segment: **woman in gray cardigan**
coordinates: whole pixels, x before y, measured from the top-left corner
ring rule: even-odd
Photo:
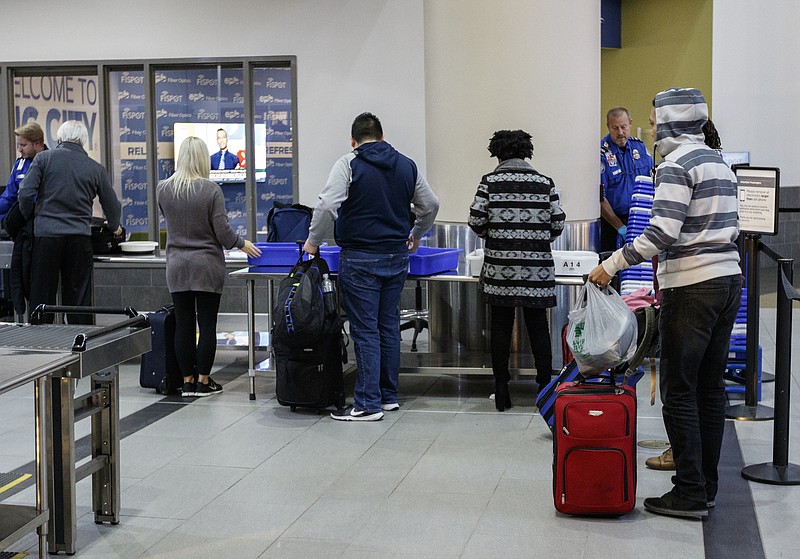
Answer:
[[[222,387],[209,377],[216,353],[216,322],[225,276],[225,264],[223,248],[240,248],[249,256],[258,257],[262,252],[249,241],[236,234],[228,224],[223,195],[218,185],[208,179],[210,168],[208,148],[202,138],[188,137],[181,144],[174,174],[157,185],[157,199],[160,210],[167,223],[168,235],[166,247],[166,273],[167,285],[173,300],[176,324],[175,351],[183,379],[182,396],[208,396],[222,391]]]

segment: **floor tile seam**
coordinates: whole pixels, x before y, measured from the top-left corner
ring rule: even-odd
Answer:
[[[426,446],[425,450],[421,453],[412,466],[408,468],[406,472],[394,487],[387,497],[387,499],[391,498],[399,489],[402,484],[407,478],[418,464],[419,464],[421,459],[425,456],[434,444],[438,438],[431,440],[427,446]]]

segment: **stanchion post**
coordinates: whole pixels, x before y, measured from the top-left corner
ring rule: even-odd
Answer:
[[[741,420],[773,420],[773,409],[758,403],[758,365],[760,288],[759,283],[759,255],[760,235],[756,234],[747,234],[745,241],[747,289],[746,347],[745,388],[745,403],[734,406],[729,406],[726,411],[726,417]]]
[[[775,416],[773,436],[773,462],[748,466],[742,469],[741,474],[744,478],[753,481],[776,485],[800,485],[800,467],[788,462],[791,368],[792,314],[792,300],[800,300],[800,295],[792,285],[792,271],[793,259],[780,259],[778,272],[776,334],[775,389]]]

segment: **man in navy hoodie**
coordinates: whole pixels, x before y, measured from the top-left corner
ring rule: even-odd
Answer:
[[[400,332],[399,303],[408,268],[409,254],[417,249],[421,238],[433,224],[439,205],[438,199],[412,160],[400,153],[384,140],[380,120],[372,113],[363,113],[355,118],[351,128],[351,146],[355,149],[335,162],[315,208],[304,250],[314,255],[335,224],[334,239],[341,248],[338,273],[343,306],[350,322],[350,333],[353,340],[357,367],[357,378],[354,390],[354,405],[331,414],[333,419],[345,421],[377,421],[383,419],[383,411],[399,410],[397,395],[400,358]],[[411,203],[416,220],[410,226]]]

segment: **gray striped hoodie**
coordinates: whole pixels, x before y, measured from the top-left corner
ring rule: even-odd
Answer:
[[[670,89],[657,94],[655,100],[656,130],[656,151],[664,157],[656,171],[655,194],[650,224],[642,233],[602,263],[609,275],[658,255],[659,261],[657,274],[660,288],[666,289],[695,284],[714,278],[740,274],[739,258],[735,241],[738,237],[737,188],[735,176],[716,151],[704,145],[702,127],[708,119],[708,109],[701,92],[695,89]]]

